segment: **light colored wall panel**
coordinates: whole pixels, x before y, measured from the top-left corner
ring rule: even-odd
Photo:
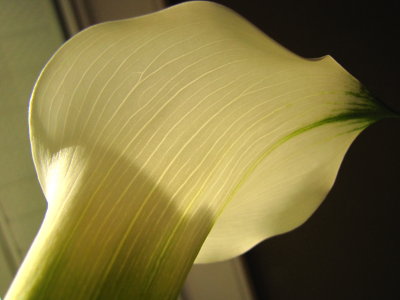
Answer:
[[[3,296],[17,268],[33,239],[41,222],[45,208],[45,202],[38,183],[32,162],[28,134],[28,107],[29,97],[36,79],[44,65],[54,52],[64,40],[56,13],[51,0],[0,0],[0,147],[0,228],[1,232],[0,239],[0,296]]]
[[[9,268],[8,267],[7,263],[6,258],[2,252],[1,250],[0,252],[0,291],[4,291],[7,289],[8,285],[8,284],[11,280],[13,275]],[[0,292],[0,297],[4,296],[4,292]]]
[[[250,300],[254,299],[245,269],[240,258],[236,258],[231,260],[210,264],[206,264],[194,265],[191,270],[184,286],[183,291],[184,300],[220,300],[224,299],[235,300]]]

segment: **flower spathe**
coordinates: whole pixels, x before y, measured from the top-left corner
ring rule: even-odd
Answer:
[[[30,108],[30,129],[33,155],[39,179],[49,205],[44,223],[5,300],[50,299],[175,299],[192,261],[209,262],[227,259],[241,254],[268,237],[288,231],[303,223],[319,205],[331,187],[344,154],[358,133],[370,124],[391,114],[376,103],[354,78],[329,56],[316,60],[303,59],[288,51],[229,9],[211,2],[193,1],[142,17],[96,25],[80,33],[67,42],[53,57],[43,71],[35,87]]]

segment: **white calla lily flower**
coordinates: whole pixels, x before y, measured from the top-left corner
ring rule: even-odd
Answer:
[[[210,2],[194,1],[141,17],[96,25],[74,36],[53,57],[43,71],[35,87],[30,108],[30,131],[33,155],[39,179],[48,201],[48,211],[41,229],[5,300],[84,299],[175,299],[188,271],[195,260],[202,263],[228,259],[241,254],[268,237],[289,231],[303,223],[318,207],[332,185],[345,152],[358,134],[370,124],[392,114],[377,104],[359,82],[329,56],[313,60],[302,58],[288,51],[229,9]]]

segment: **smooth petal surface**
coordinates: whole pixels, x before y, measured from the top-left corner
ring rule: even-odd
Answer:
[[[50,205],[44,225],[7,299],[59,299],[173,299],[196,255],[198,262],[211,262],[239,255],[267,237],[288,231],[304,222],[319,205],[332,185],[344,153],[359,132],[371,123],[391,114],[378,106],[356,80],[328,56],[322,59],[307,60],[290,53],[232,11],[214,3],[201,1],[185,3],[144,17],[96,25],[75,36],[60,49],[45,68],[36,86],[31,103],[31,139],[34,159],[41,184]],[[23,284],[25,295],[34,294],[34,298],[17,294]],[[32,273],[38,274],[37,279],[29,280]]]

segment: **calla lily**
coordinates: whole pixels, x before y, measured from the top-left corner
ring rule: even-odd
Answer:
[[[48,211],[40,231],[7,295],[6,300],[47,299],[175,299],[187,273],[194,261],[202,263],[228,259],[241,254],[268,237],[289,231],[303,223],[317,208],[331,187],[345,152],[357,135],[371,123],[394,114],[377,104],[361,84],[329,56],[312,60],[299,57],[285,49],[229,9],[210,2],[194,1],[141,17],[96,25],[76,35],[55,54],[42,72],[33,93],[30,108],[30,134],[36,170],[48,203]]]

